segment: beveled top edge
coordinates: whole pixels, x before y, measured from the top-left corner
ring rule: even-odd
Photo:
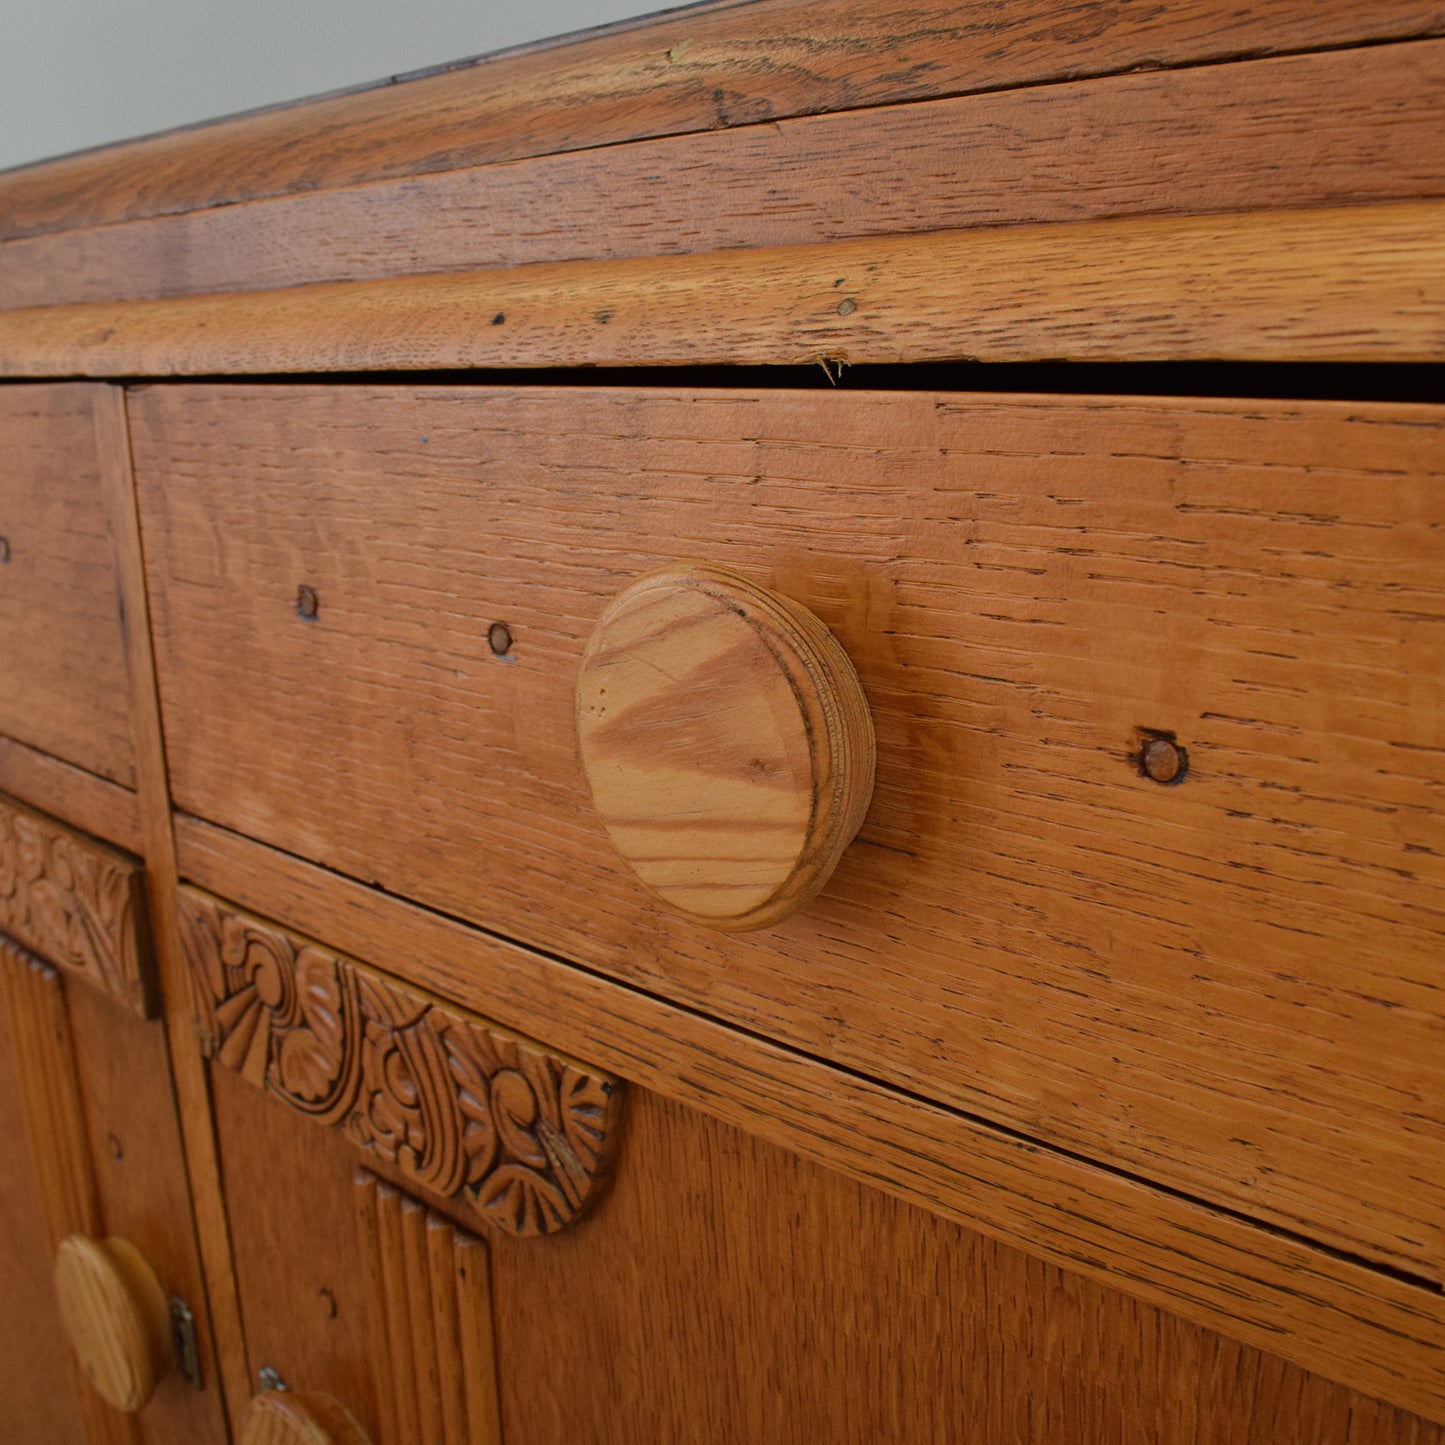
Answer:
[[[788,118],[1121,73],[1445,35],[1445,14],[1426,0],[1293,0],[1242,5],[1236,0],[1189,0],[1168,10],[1084,4],[1072,30],[1053,0],[918,0],[883,12],[832,0],[706,0],[696,4],[421,72],[88,150],[0,173],[0,241],[400,177]]]

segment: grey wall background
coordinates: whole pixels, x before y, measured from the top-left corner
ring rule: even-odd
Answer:
[[[408,0],[0,0],[0,169],[104,143],[369,81],[667,8],[668,0]]]

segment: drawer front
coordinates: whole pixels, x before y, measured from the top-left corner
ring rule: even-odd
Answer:
[[[144,389],[131,398],[135,455],[173,793],[184,810],[1020,1132],[1419,1276],[1441,1280],[1445,1057],[1441,980],[1445,496],[1439,411],[1406,407],[889,394],[194,386]],[[576,743],[574,693],[584,646],[609,600],[640,572],[682,558],[724,565],[814,610],[857,666],[878,736],[872,811],[827,888],[797,916],[761,932],[725,936],[670,915],[621,864],[591,806]],[[1173,740],[1174,780],[1162,786],[1140,764],[1148,742]]]
[[[13,385],[0,391],[0,612],[0,732],[126,787],[134,787],[134,768],[115,556],[102,488],[91,410],[98,386],[78,385]]]

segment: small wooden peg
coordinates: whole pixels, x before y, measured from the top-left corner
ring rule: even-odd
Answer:
[[[585,652],[578,684],[577,717],[580,751],[596,810],[619,853],[646,887],[679,913],[713,928],[738,932],[773,925],[803,907],[823,886],[866,815],[874,782],[874,735],[865,695],[847,655],[822,622],[805,607],[721,567],[684,562],[642,576],[617,595],[599,620]]]
[[[160,1381],[174,1368],[167,1298],[148,1263],[133,1244],[117,1237],[99,1240],[73,1234],[61,1242],[55,1259],[55,1280],[61,1316],[77,1360],[100,1396],[117,1409],[127,1412],[140,1411]]]
[[[332,1397],[321,1393],[293,1393],[282,1389],[257,1394],[247,1407],[240,1435],[240,1445],[369,1445],[368,1437],[348,1411]]]

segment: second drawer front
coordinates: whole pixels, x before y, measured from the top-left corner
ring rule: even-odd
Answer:
[[[1439,809],[1445,778],[1442,414],[1424,408],[891,394],[190,386],[135,392],[133,428],[169,759],[177,804],[189,812],[1038,1138],[1417,1274],[1441,1279],[1445,1076],[1439,965],[1445,878]],[[574,690],[584,644],[609,598],[640,572],[678,558],[724,564],[810,607],[832,628],[858,669],[878,730],[878,784],[870,816],[827,889],[798,916],[758,934],[723,936],[670,916],[634,882],[593,814],[575,743]],[[1167,787],[1140,772],[1140,747],[1162,733],[1188,751],[1188,776]]]

